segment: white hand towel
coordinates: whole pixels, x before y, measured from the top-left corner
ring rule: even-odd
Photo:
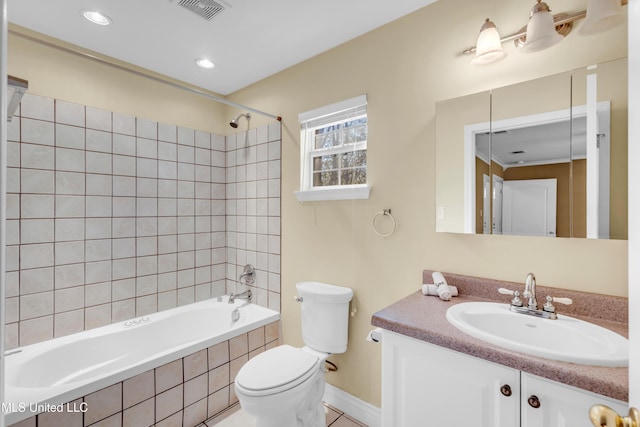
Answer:
[[[421,289],[423,294],[423,295],[430,296],[439,296],[438,292],[437,291],[436,285],[432,284],[423,284]],[[454,297],[458,296],[458,290],[456,286],[448,286],[451,296],[452,297]]]
[[[442,273],[438,272],[433,272],[432,274],[433,280],[437,290],[439,296],[441,300],[448,301],[451,297],[451,293],[448,285]]]

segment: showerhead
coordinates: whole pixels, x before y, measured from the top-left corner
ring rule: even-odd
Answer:
[[[244,117],[249,121],[251,117],[250,113],[245,113],[247,114],[241,114],[239,115],[235,118],[231,120],[229,124],[231,127],[236,128],[238,127],[238,122],[241,117]]]

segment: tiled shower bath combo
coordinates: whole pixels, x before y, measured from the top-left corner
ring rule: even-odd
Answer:
[[[256,267],[253,303],[280,311],[280,122],[225,136],[152,121],[26,93],[8,132],[6,322],[6,350],[28,345],[242,290],[236,283],[245,263]]]

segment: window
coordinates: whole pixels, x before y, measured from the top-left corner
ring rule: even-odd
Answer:
[[[367,184],[367,144],[368,132],[366,95],[364,95],[299,114],[301,129],[301,190],[295,193],[299,201],[355,199],[369,198],[370,188]]]

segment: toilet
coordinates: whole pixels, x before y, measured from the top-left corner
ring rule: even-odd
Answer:
[[[266,351],[249,360],[240,370],[235,379],[235,391],[240,404],[244,411],[256,418],[256,427],[325,427],[325,416],[322,400],[325,388],[324,367],[326,359],[332,354],[345,352],[347,348],[348,332],[349,304],[354,292],[349,288],[317,282],[301,282],[296,285],[298,295],[297,299],[301,304],[302,337],[305,345],[302,349],[286,345],[282,345]]]

